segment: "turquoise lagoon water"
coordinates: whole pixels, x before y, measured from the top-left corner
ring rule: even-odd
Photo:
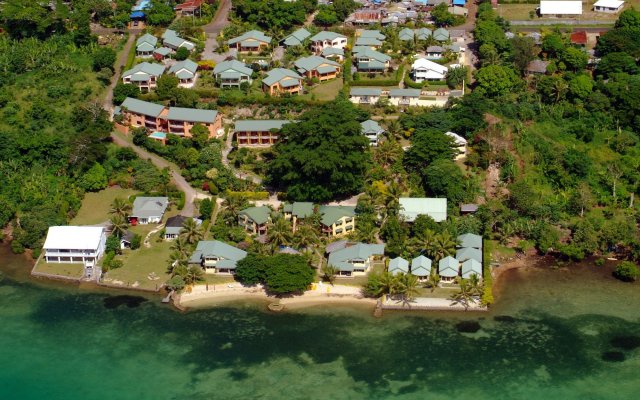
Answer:
[[[640,327],[638,286],[621,284],[595,271],[511,271],[500,294],[501,303],[489,313],[461,314],[388,313],[378,320],[367,310],[348,308],[317,308],[294,313],[271,314],[263,311],[263,305],[248,304],[197,310],[182,314],[160,304],[158,298],[127,298],[60,285],[53,286],[8,278],[25,263],[4,253],[0,253],[6,274],[0,284],[0,399],[477,399],[635,399],[640,388]]]

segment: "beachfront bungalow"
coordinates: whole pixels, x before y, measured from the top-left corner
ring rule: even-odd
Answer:
[[[216,65],[213,70],[213,74],[218,84],[222,88],[227,88],[232,87],[239,88],[243,82],[252,83],[252,78],[253,70],[240,61],[234,60],[227,61],[224,61]]]
[[[370,270],[375,256],[384,256],[384,244],[375,244],[355,243],[357,244],[347,246],[331,252],[328,258],[328,264],[338,269],[338,276],[347,277],[361,276],[366,274]]]
[[[358,72],[363,72],[382,73],[387,70],[390,66],[391,57],[387,55],[371,49],[367,47],[358,49],[355,55],[355,59]]]
[[[293,232],[297,231],[296,230],[297,226],[299,220],[303,220],[310,217],[314,215],[314,207],[313,203],[309,202],[296,202],[292,203],[286,203],[283,208],[283,212],[285,220],[291,220]]]
[[[157,223],[161,222],[170,200],[166,197],[142,197],[136,197],[133,203],[132,211],[128,218],[130,225],[141,225]]]
[[[185,222],[188,218],[180,215],[176,215],[167,219],[166,224],[165,222],[164,237],[163,235],[164,240],[173,240],[178,238],[183,227]]]
[[[274,68],[268,72],[266,77],[263,79],[262,84],[264,92],[272,96],[278,96],[283,94],[288,95],[297,95],[302,93],[302,85],[303,77],[291,70],[282,68]]]
[[[43,248],[44,252],[44,260],[48,263],[80,263],[92,268],[104,253],[106,242],[106,233],[104,227],[79,226],[51,226],[49,228]]]
[[[430,276],[432,268],[432,260],[428,258],[423,255],[420,255],[412,260],[410,273],[418,278],[418,280],[426,280]]]
[[[283,126],[291,122],[287,120],[237,120],[235,123],[234,132],[236,136],[236,141],[239,147],[270,147],[278,141],[279,137],[279,133]]]
[[[458,247],[463,248],[469,248],[482,249],[482,243],[483,241],[482,236],[470,233],[459,235],[457,239],[459,244]]]
[[[404,28],[398,33],[399,40],[413,42],[415,38],[415,31],[409,28]]]
[[[390,260],[388,267],[388,272],[393,275],[396,275],[400,273],[409,273],[409,262],[405,259],[401,257],[397,257]]]
[[[263,235],[267,233],[267,224],[271,222],[271,209],[265,205],[260,207],[250,207],[239,212],[238,215],[238,222],[241,227],[250,234],[257,235]]]
[[[158,41],[156,37],[147,33],[140,37],[136,41],[136,57],[149,57],[153,56],[153,53]]]
[[[192,88],[196,82],[197,76],[196,72],[198,68],[198,64],[192,61],[187,59],[176,63],[169,68],[169,73],[174,74],[178,79],[178,86],[184,88]]]
[[[620,11],[624,8],[624,1],[620,0],[599,0],[594,3],[593,8],[594,12],[611,13],[616,13]]]
[[[324,49],[323,49],[321,53],[321,56],[327,59],[333,60],[341,62],[344,61],[344,49],[338,48],[329,47]]]
[[[437,81],[445,79],[448,71],[448,67],[442,65],[429,60],[425,58],[418,58],[413,62],[411,72],[411,76],[414,81],[418,83],[421,83],[425,81]]]
[[[280,42],[285,46],[283,47],[302,46],[305,40],[312,34],[304,28],[300,28],[285,38]]]
[[[439,261],[438,269],[438,273],[440,277],[443,282],[453,282],[458,277],[459,271],[459,261],[451,256],[447,256]]]
[[[160,129],[163,120],[163,116],[166,112],[165,107],[161,105],[127,97],[121,105],[121,112],[127,124],[132,127],[143,127],[149,130],[154,131]]]
[[[322,31],[311,37],[309,40],[311,44],[310,46],[313,53],[317,55],[322,53],[324,49],[331,48],[340,49],[344,50],[344,49],[347,44],[347,37],[343,35],[334,32],[328,31]]]
[[[418,106],[421,93],[421,89],[391,89],[389,92],[389,102],[396,106],[403,107],[407,107]]]
[[[470,279],[472,275],[476,275],[482,281],[482,264],[474,259],[469,259],[461,264],[461,277],[464,279]]]
[[[191,129],[197,125],[204,126],[208,131],[209,138],[216,137],[218,133],[222,128],[222,116],[215,110],[209,110],[175,107],[169,107],[166,118],[168,121],[168,133],[189,138],[192,137]]]
[[[252,30],[241,35],[235,38],[230,39],[227,43],[228,43],[229,48],[235,49],[239,52],[259,52],[264,49],[267,49],[270,45],[272,38],[266,35],[262,32],[257,30]]]
[[[379,101],[383,91],[379,88],[353,87],[350,90],[350,101],[355,104],[375,104]]]
[[[380,138],[384,134],[385,130],[375,121],[371,120],[367,120],[361,123],[362,133],[364,135],[368,138],[371,146],[377,146]]]
[[[247,252],[217,240],[212,241],[199,241],[195,250],[189,260],[189,264],[196,264],[203,267],[205,273],[216,274],[235,274],[235,270],[237,266],[237,262],[246,257]]]
[[[441,222],[447,220],[447,202],[446,198],[406,198],[402,197],[399,198],[400,214],[404,221],[409,222],[414,222],[418,215],[427,215],[437,222]]]
[[[481,263],[483,262],[482,252],[480,249],[468,247],[465,247],[456,249],[456,257],[455,257],[458,261],[463,262],[470,259],[473,259]]]
[[[466,139],[459,135],[453,132],[449,131],[444,133],[445,135],[452,138],[456,146],[458,153],[455,157],[456,160],[464,159],[467,154],[467,145],[468,143]]]
[[[355,228],[356,216],[355,207],[345,206],[320,206],[319,211],[321,215],[321,229],[323,234],[332,237],[337,237],[346,235],[352,232]]]
[[[312,55],[313,56],[303,57],[295,61],[294,64],[297,70],[300,74],[308,79],[316,78],[321,82],[333,79],[337,77],[341,70],[341,65],[337,62],[323,58],[323,57]]]
[[[141,92],[147,92],[156,88],[157,80],[165,71],[165,65],[143,62],[124,72],[122,78],[123,83],[128,84],[132,84],[138,87]]]

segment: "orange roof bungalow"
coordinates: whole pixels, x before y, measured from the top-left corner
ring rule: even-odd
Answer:
[[[269,47],[271,42],[272,38],[267,36],[262,32],[256,30],[252,30],[238,37],[230,39],[227,43],[228,43],[229,48],[233,48],[240,52],[258,52]]]
[[[282,68],[275,68],[268,72],[266,77],[263,79],[262,84],[264,92],[272,96],[277,96],[283,94],[296,95],[302,93],[302,77],[294,71]]]
[[[586,46],[587,42],[587,32],[585,31],[580,31],[576,32],[572,32],[570,36],[570,40],[571,44],[582,46]]]
[[[297,70],[307,78],[318,78],[320,82],[336,78],[341,70],[341,65],[334,61],[317,56],[310,56],[308,57],[303,57],[295,61],[295,66]]]

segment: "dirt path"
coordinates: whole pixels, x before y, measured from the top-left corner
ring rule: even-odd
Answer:
[[[120,79],[120,74],[122,69],[126,64],[128,56],[132,47],[136,40],[136,35],[138,31],[130,30],[128,39],[119,55],[113,70],[115,71],[110,84],[107,90],[105,99],[103,103],[103,107],[111,116],[113,107],[112,101],[113,97],[113,91]]]
[[[249,180],[258,185],[262,184],[262,179],[259,177],[248,173],[242,172],[234,168],[230,163],[228,159],[228,156],[232,149],[232,143],[233,133],[229,132],[227,135],[227,139],[225,143],[225,146],[222,151],[222,163],[239,179],[245,180]]]

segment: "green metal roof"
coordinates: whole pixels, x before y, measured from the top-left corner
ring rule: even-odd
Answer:
[[[198,64],[192,61],[193,60],[186,60],[180,61],[171,66],[169,70],[170,73],[176,73],[183,69],[191,73],[191,75],[195,75],[198,67]]]
[[[390,261],[388,267],[388,272],[394,275],[395,275],[402,272],[403,273],[408,273],[409,271],[409,262],[405,259],[401,257],[397,257],[391,260]]]
[[[134,66],[134,67],[122,73],[124,77],[130,76],[136,74],[144,74],[158,77],[164,73],[165,66],[160,64],[154,63],[143,62]]]
[[[447,198],[399,198],[400,211],[400,215],[404,217],[405,221],[409,222],[413,222],[418,215],[427,215],[434,219],[437,223],[446,220],[447,216]]]
[[[310,36],[311,34],[306,29],[302,28],[300,28],[288,36],[283,40],[283,43],[287,46],[302,45],[304,40]]]
[[[344,49],[340,48],[331,47],[327,47],[323,49],[321,54],[325,57],[333,55],[339,55],[344,56]]]
[[[185,70],[181,71],[176,74],[176,77],[183,80],[190,79],[194,78],[195,74],[190,72],[191,71],[183,71]]]
[[[379,52],[370,48],[366,47],[359,51],[356,57],[359,59],[363,58],[367,58],[378,61],[382,63],[384,63],[392,59],[391,58],[391,57],[385,54]]]
[[[382,34],[379,30],[363,30],[359,31],[359,37],[370,38],[375,38],[379,40],[384,40],[386,35]]]
[[[170,49],[166,47],[161,47],[159,48],[154,50],[154,53],[161,54],[159,55],[165,56],[169,55],[171,53],[171,49]]]
[[[482,276],[482,264],[474,259],[470,259],[462,263],[461,268],[461,274],[463,279],[468,279],[474,274],[481,278]]]
[[[450,36],[449,31],[443,28],[437,28],[433,33],[433,38],[436,40],[440,41],[444,41],[448,40]]]
[[[233,44],[251,39],[262,42],[270,43],[273,38],[266,36],[262,31],[253,30],[245,33],[235,38],[230,39],[227,44]]]
[[[421,28],[416,31],[416,36],[418,40],[425,40],[430,37],[432,36],[432,32],[430,29],[426,28]]]
[[[165,108],[164,106],[132,98],[127,97],[122,104],[121,107],[138,114],[154,117],[158,117],[162,112]]]
[[[146,43],[154,47],[157,45],[158,39],[154,36],[147,33],[139,37],[136,41],[136,46],[140,46],[141,44]]]
[[[146,52],[153,51],[155,47],[155,46],[147,42],[144,42],[139,45],[137,45],[136,50],[138,52]]]
[[[371,120],[367,120],[361,123],[362,131],[363,134],[379,134],[385,131],[381,128],[381,126],[375,121]]]
[[[355,207],[347,206],[321,206],[319,211],[322,216],[321,223],[326,226],[330,226],[339,220],[344,217],[353,217],[356,215],[355,211]]]
[[[457,238],[460,243],[460,247],[466,247],[473,248],[482,249],[482,243],[483,241],[482,236],[470,233],[465,234],[461,235]]]
[[[346,39],[346,37],[345,36],[338,33],[333,32],[329,31],[322,31],[313,36],[310,40],[314,42],[317,41],[323,41],[327,40],[332,41],[338,38],[342,38]]]
[[[239,61],[235,60],[231,60],[227,61],[224,61],[216,65],[213,70],[214,74],[220,74],[231,71],[247,76],[251,76],[253,70],[245,65],[245,64]]]
[[[322,65],[327,64],[334,67],[332,71],[336,71],[336,67],[340,67],[340,64],[334,61],[318,56],[312,55],[314,56],[303,57],[295,61],[294,64],[298,70],[304,72],[308,71],[312,71],[316,69],[321,73],[319,69]]]
[[[299,218],[304,218],[312,216],[314,212],[314,206],[312,202],[296,202],[292,203],[288,203],[284,205],[284,212],[291,212],[295,216]]]
[[[423,255],[420,255],[412,260],[411,265],[411,274],[422,277],[427,276],[430,274],[432,266],[432,260],[428,258]]]
[[[209,257],[216,257],[224,259],[216,263],[218,267],[234,269],[237,262],[246,257],[247,252],[222,242],[216,240],[214,241],[202,241],[198,242],[197,246],[189,261],[191,263],[201,263],[204,258]],[[228,261],[225,263],[221,261]]]
[[[391,89],[389,93],[390,98],[391,97],[419,97],[422,90],[418,89]]]
[[[382,90],[383,89],[378,88],[356,87],[352,87],[350,90],[350,95],[353,96],[381,96]]]
[[[177,34],[174,30],[168,29],[167,28],[163,34],[162,33],[162,38],[165,39],[171,37],[176,37],[177,35]]]
[[[326,74],[334,72],[337,72],[337,68],[334,66],[321,66],[317,68],[318,73],[322,74]]]
[[[172,36],[168,37],[163,40],[163,44],[168,46],[169,47],[175,48],[184,47],[189,50],[192,50],[195,46],[194,44],[188,41],[177,36]]]
[[[218,112],[214,110],[205,110],[188,108],[174,107],[170,107],[167,115],[167,119],[171,120],[175,120],[191,122],[206,123],[214,123],[218,115]]]
[[[330,253],[328,259],[328,264],[336,267],[342,271],[352,271],[353,269],[352,261],[364,261],[374,255],[384,255],[384,244],[372,244],[358,243],[354,245],[336,250]]]
[[[301,83],[297,80],[292,78],[286,78],[282,80],[281,79],[280,83],[282,87],[287,88],[297,86]]]
[[[409,41],[414,39],[415,34],[413,30],[408,28],[403,28],[399,33],[399,39],[405,41]]]
[[[237,132],[255,132],[270,131],[271,129],[275,129],[279,130],[286,124],[292,122],[287,120],[236,120],[234,130]]]
[[[439,261],[439,270],[438,272],[440,276],[447,277],[453,277],[458,276],[459,262],[458,260],[450,256],[447,256]]]
[[[363,70],[384,70],[385,68],[385,64],[375,60],[371,60],[373,61],[365,62],[359,62],[358,65],[358,69]]]
[[[379,40],[373,37],[361,37],[356,40],[355,45],[358,46],[381,46],[383,43]]]
[[[268,84],[266,85],[271,86],[287,78],[291,78],[296,79],[295,85],[299,84],[299,80],[304,79],[300,75],[295,72],[294,71],[282,68],[274,68],[268,72],[266,77],[263,79],[263,83]],[[289,86],[295,86],[290,83],[288,83]],[[284,87],[284,81],[283,83]]]
[[[132,208],[131,216],[140,218],[161,217],[164,213],[168,205],[169,201],[167,197],[148,197],[140,196],[135,199],[133,203]]]
[[[248,217],[254,222],[261,225],[268,222],[270,218],[271,213],[271,209],[265,205],[260,207],[251,207],[243,210],[238,213],[241,215],[245,215]]]
[[[482,261],[482,252],[480,249],[465,247],[466,248],[461,248],[456,251],[456,259],[462,262],[469,259],[473,259],[481,263]]]

